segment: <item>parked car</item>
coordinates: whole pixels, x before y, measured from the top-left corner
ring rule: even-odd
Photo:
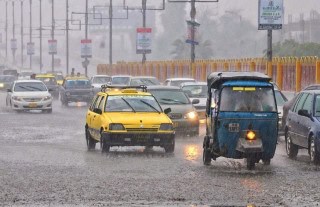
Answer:
[[[308,149],[309,154],[311,162],[315,164],[320,164],[320,120],[320,90],[305,90],[300,93],[296,99],[293,106],[289,111],[285,128],[286,151],[288,156],[291,158],[295,158],[297,156],[299,149]]]
[[[71,102],[82,102],[91,103],[91,101],[94,95],[93,96],[93,92],[89,79],[86,77],[66,77],[63,84],[60,89],[60,99],[62,104],[66,106]]]
[[[130,84],[128,85],[133,86],[139,86],[144,85],[146,86],[161,85],[160,81],[155,77],[151,76],[134,76],[136,77],[131,77],[130,80]]]
[[[163,85],[168,86],[172,86],[181,87],[179,86],[183,83],[190,82],[197,82],[194,79],[190,78],[169,78],[171,79],[167,79],[164,83]]]
[[[115,75],[117,76],[112,76],[111,85],[117,85],[128,86],[130,84],[131,76],[127,75]]]
[[[52,113],[52,99],[48,89],[45,84],[41,81],[37,80],[18,80],[13,83],[12,89],[8,89],[6,100],[6,105],[11,107],[15,111],[19,112],[27,110],[42,110],[43,112]]]
[[[205,114],[207,97],[207,91],[208,91],[206,82],[186,82],[181,84],[181,89],[187,94],[191,101],[195,100],[193,99],[198,99],[199,101],[199,103],[198,104],[194,104],[194,106],[200,118],[205,118]]]
[[[53,97],[57,99],[59,98],[59,87],[57,83],[57,81],[55,77],[56,76],[50,75],[36,75],[35,79],[38,80],[42,81],[47,87],[49,89],[52,96]]]
[[[16,69],[7,69],[3,71],[3,75],[12,75],[16,77],[18,77],[18,73]]]
[[[164,148],[166,153],[170,153],[174,152],[175,144],[175,134],[174,134],[172,122],[165,113],[169,113],[171,109],[162,110],[159,104],[154,97],[143,88],[138,88],[144,91],[139,91],[131,87],[129,88],[122,87],[119,91],[107,90],[108,88],[98,93],[93,100],[91,105],[87,113],[85,129],[86,139],[88,150],[94,149],[97,142],[100,142],[101,152],[108,152],[112,146],[143,146],[148,147],[159,146]]]
[[[16,79],[16,77],[11,75],[0,75],[0,91],[2,90],[6,91],[6,90],[11,88],[13,83]]]
[[[167,86],[148,86],[148,92],[152,93],[154,97],[158,100],[162,108],[171,108],[171,112],[168,115],[171,119],[175,128],[176,133],[182,135],[199,136],[199,118],[195,108],[194,108],[193,104],[198,104],[200,100],[195,99],[191,102],[187,95],[179,87]]]

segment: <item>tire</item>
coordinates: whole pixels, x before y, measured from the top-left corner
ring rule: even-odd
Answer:
[[[249,170],[253,170],[255,167],[256,159],[253,155],[249,155],[247,159],[247,169]]]
[[[269,166],[271,162],[271,159],[263,159],[263,164],[267,166]]]
[[[100,145],[101,153],[105,153],[110,151],[110,145],[107,145],[105,142],[105,140],[101,134],[101,138]]]
[[[207,166],[211,164],[211,155],[209,150],[208,149],[207,144],[205,147],[204,145],[203,152],[203,164]]]
[[[286,134],[286,148],[287,156],[288,154],[289,158],[294,159],[296,158],[299,150],[298,146],[292,143],[291,137],[288,135],[288,131]]]
[[[91,151],[95,149],[96,145],[96,141],[94,140],[93,139],[90,134],[87,128],[86,129],[85,133],[86,135],[86,139],[87,147],[88,151]]]
[[[309,155],[310,153],[310,159],[312,163],[317,165],[320,164],[320,156],[318,151],[317,150],[317,145],[315,141],[315,137],[313,135],[310,140],[309,153],[310,151]]]
[[[175,148],[175,140],[173,139],[171,144],[170,145],[166,145],[164,148],[166,153],[173,153]]]

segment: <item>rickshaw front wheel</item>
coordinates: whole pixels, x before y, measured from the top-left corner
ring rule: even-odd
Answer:
[[[249,157],[248,155],[247,162],[247,169],[249,170],[253,170],[255,168],[256,158],[254,156],[250,155]]]
[[[206,165],[210,165],[211,163],[211,156],[210,152],[207,147],[208,146],[204,146],[203,151],[203,164]]]
[[[271,159],[264,159],[262,160],[264,165],[269,166],[271,162]]]

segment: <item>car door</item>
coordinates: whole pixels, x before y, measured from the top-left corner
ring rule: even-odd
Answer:
[[[101,96],[97,95],[93,98],[93,100],[91,104],[87,113],[87,116],[86,121],[90,132],[93,127],[92,124],[92,120],[94,113],[93,111],[97,101],[98,101],[100,97]]]
[[[98,113],[97,110],[98,108],[102,113],[104,108],[105,96],[103,95],[98,98],[97,101],[93,110],[92,123],[92,130],[94,131],[93,135],[96,140],[100,140],[100,134],[101,122],[101,118],[102,114]]]
[[[300,138],[299,138],[301,135],[301,127],[299,118],[298,113],[299,110],[302,109],[304,103],[306,99],[308,94],[304,93],[302,93],[298,99],[292,111],[289,112],[288,120],[289,128],[289,132],[291,136],[292,140],[293,143],[299,145],[300,145]]]
[[[309,117],[298,115],[299,130],[300,130],[299,142],[300,145],[306,148],[308,147],[308,138],[312,123],[312,121]],[[308,112],[308,114],[312,114],[313,110],[313,95],[309,93],[302,108],[302,110],[307,110]]]

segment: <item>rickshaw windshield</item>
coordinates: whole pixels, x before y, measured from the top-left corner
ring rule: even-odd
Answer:
[[[225,112],[277,112],[276,107],[274,95],[272,88],[268,87],[224,87],[221,93],[220,111]]]

